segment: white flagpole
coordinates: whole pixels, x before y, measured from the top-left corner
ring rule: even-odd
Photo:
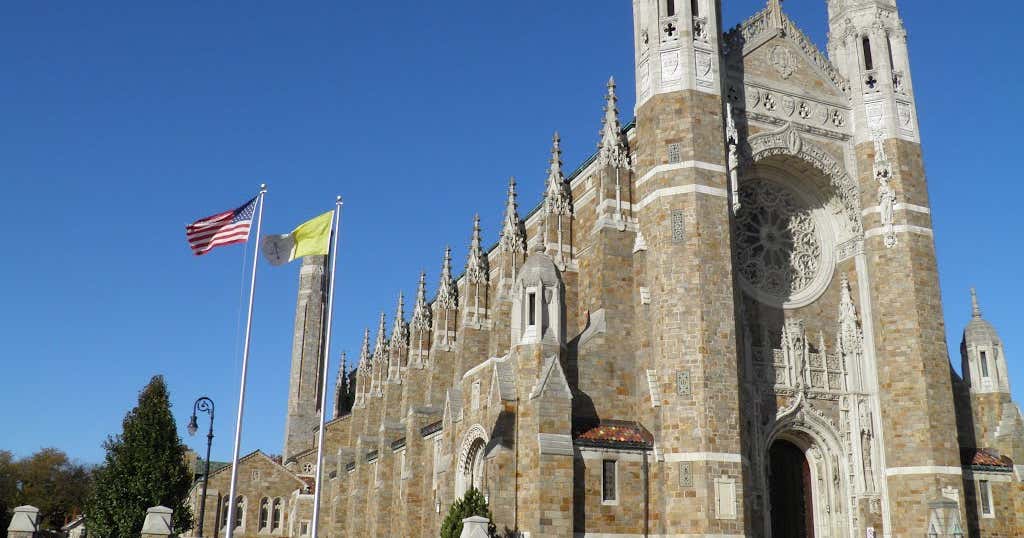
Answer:
[[[227,531],[226,538],[233,538],[236,501],[235,503],[242,422],[245,398],[247,371],[250,346],[257,264],[259,253],[259,243],[265,194],[267,190],[265,184],[261,184],[259,194],[259,206],[256,229],[256,247],[253,251],[253,258],[247,319],[243,354],[239,396],[231,470],[228,509],[225,521]]]
[[[321,375],[322,380],[321,391],[320,422],[318,436],[316,468],[316,477],[314,491],[312,522],[312,538],[318,538],[320,505],[323,483],[323,464],[327,400],[330,348],[333,318],[333,306],[335,286],[335,278],[338,253],[337,247],[339,239],[342,203],[342,197],[338,196],[336,200],[336,208],[332,230],[333,242],[330,252],[330,278],[328,291],[327,318],[327,326],[323,348],[324,358],[324,363]]]

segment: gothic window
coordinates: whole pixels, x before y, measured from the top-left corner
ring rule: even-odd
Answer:
[[[759,299],[774,303],[795,302],[817,292],[818,284],[828,277],[831,257],[825,258],[827,247],[823,230],[818,225],[810,207],[792,190],[778,183],[760,179],[753,179],[743,183],[739,191],[741,206],[735,220],[736,267],[743,285]]]
[[[265,497],[260,500],[260,503],[258,525],[258,528],[260,532],[267,530],[268,523],[269,519],[270,507],[269,499]]]
[[[223,528],[227,529],[227,517],[229,509],[229,499],[225,497],[222,502],[221,511],[220,517]]]
[[[613,503],[617,501],[617,462],[613,460],[602,460],[602,501],[606,503]]]
[[[301,524],[300,529],[300,535],[303,536],[308,536],[309,534],[309,522],[304,520]]]
[[[279,498],[275,498],[273,502],[273,506],[271,520],[271,528],[275,531],[279,531],[282,526],[282,500]]]
[[[243,528],[244,524],[244,516],[246,504],[245,497],[243,496],[238,496],[236,499],[236,504],[234,518],[234,528]]]
[[[987,355],[986,351],[982,350],[980,353],[980,363],[982,375],[983,378],[987,378],[990,377],[988,364]]]
[[[528,294],[528,326],[532,327],[536,325],[536,293],[532,292]]]
[[[990,483],[988,480],[979,480],[978,486],[981,515],[990,517],[994,516],[994,508],[992,502]]]
[[[303,473],[306,474],[312,474],[314,470],[313,465],[312,463],[308,462],[303,464],[302,469]]]
[[[253,470],[251,474],[251,478],[255,481],[260,479],[261,475],[259,470]]]
[[[665,0],[665,16],[669,17],[676,16],[676,11],[675,0]]]
[[[701,16],[700,11],[699,0],[691,0],[691,4],[692,14],[695,17],[699,17]]]
[[[873,63],[872,52],[870,41],[869,37],[864,37],[862,41],[863,48],[864,62],[865,70],[870,71],[874,69]]]

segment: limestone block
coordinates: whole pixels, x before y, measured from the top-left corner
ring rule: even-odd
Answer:
[[[463,529],[460,538],[489,538],[488,527],[490,523],[489,519],[481,516],[473,516],[463,520]]]
[[[25,505],[14,508],[12,519],[7,529],[9,538],[31,538],[38,529],[38,519],[39,509],[32,506]]]
[[[148,508],[141,534],[142,538],[149,538],[166,537],[172,535],[171,521],[173,510],[169,508],[161,506]]]

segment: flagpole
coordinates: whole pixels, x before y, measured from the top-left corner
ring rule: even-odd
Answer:
[[[336,207],[332,231],[333,241],[330,252],[330,278],[328,290],[327,319],[327,326],[323,351],[324,355],[321,391],[320,420],[318,435],[316,470],[316,478],[314,486],[314,494],[312,520],[312,538],[318,538],[320,506],[320,501],[322,492],[323,476],[322,468],[323,464],[325,433],[330,348],[333,318],[333,308],[335,285],[335,276],[338,253],[337,249],[340,232],[341,209],[343,204],[342,197],[338,196],[336,200]]]
[[[225,521],[227,531],[226,538],[233,538],[236,503],[236,492],[242,423],[244,408],[248,362],[250,346],[254,299],[261,227],[265,194],[267,190],[265,184],[261,184],[259,194],[259,206],[256,229],[256,247],[253,251],[253,258],[245,337],[243,353],[240,387],[231,470],[228,509]]]

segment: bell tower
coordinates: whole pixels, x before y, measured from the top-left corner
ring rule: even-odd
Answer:
[[[864,266],[859,268],[872,311],[874,355],[877,359],[877,377],[884,460],[886,536],[908,536],[927,528],[929,513],[926,498],[939,498],[944,490],[963,489],[955,416],[928,193],[909,62],[906,31],[895,0],[829,0],[829,57],[848,79],[854,128],[853,140],[864,230]]]
[[[321,378],[323,370],[323,339],[326,279],[324,256],[308,256],[303,258],[301,267],[293,339],[291,372],[285,437],[282,455],[286,461],[293,455],[313,447],[315,439],[312,431],[319,425]]]
[[[653,432],[658,451],[654,464],[651,511],[662,515],[650,522],[652,535],[738,535],[744,533],[745,523],[736,329],[731,248],[724,104],[722,98],[720,0],[634,0],[635,60],[637,86],[636,133],[630,140],[633,159],[633,198],[642,249],[635,262],[644,268],[637,283],[647,341],[635,351],[638,373],[640,419]]]

